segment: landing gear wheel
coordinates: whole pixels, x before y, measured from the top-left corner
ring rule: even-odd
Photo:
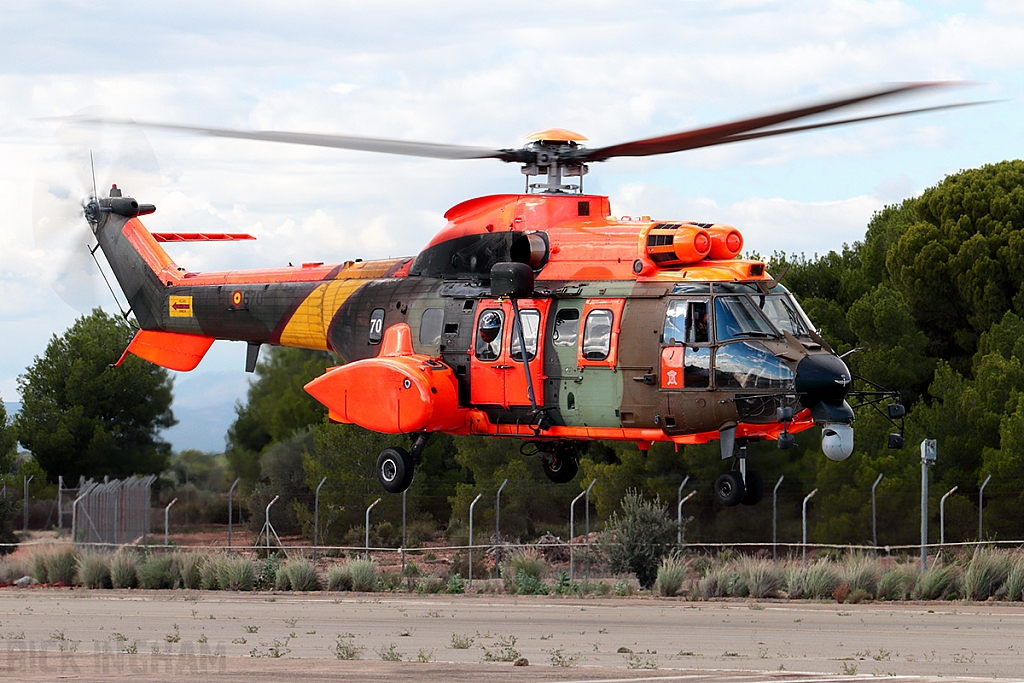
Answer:
[[[542,457],[542,464],[545,475],[552,481],[559,484],[570,482],[578,474],[578,462],[574,454],[568,453],[563,449],[559,449],[559,451],[550,455]]]
[[[746,479],[745,492],[742,498],[742,504],[746,506],[756,505],[763,497],[764,490],[762,477],[756,471],[748,470],[746,474]]]
[[[719,476],[715,483],[715,492],[720,502],[727,507],[732,507],[737,505],[743,500],[745,492],[745,487],[740,473],[735,471],[729,471]]]
[[[411,455],[405,449],[398,447],[390,447],[382,451],[377,461],[376,470],[379,483],[388,493],[400,493],[408,489],[412,482],[414,471],[414,467]]]

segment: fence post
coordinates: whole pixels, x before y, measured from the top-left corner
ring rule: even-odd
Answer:
[[[62,496],[64,487],[63,482],[63,476],[59,474],[58,479],[57,506],[58,526],[58,531],[63,531],[63,515],[62,502],[63,496]]]
[[[468,557],[468,582],[471,586],[473,575],[472,551],[473,547],[473,518],[474,506],[482,496],[482,492],[473,500],[469,508],[469,534]]]
[[[979,493],[978,522],[978,530],[979,528],[978,538],[979,546],[983,539],[983,499],[984,491],[992,476],[990,473],[986,478],[981,487]]]
[[[803,501],[802,526],[803,530],[802,540],[803,552],[803,567],[806,568],[807,550],[807,503],[818,491],[817,487],[805,497]]]
[[[169,545],[169,509],[178,501],[176,496],[165,508],[165,534],[164,543],[165,547]]]
[[[73,544],[77,542],[77,508],[78,504],[88,493],[82,493],[73,501],[72,512],[72,524],[71,539]]]
[[[586,569],[585,582],[589,585],[589,571],[590,565],[589,542],[589,494],[596,481],[596,477],[588,487],[585,492],[585,552],[586,558],[585,563]]]
[[[877,536],[876,500],[876,490],[880,482],[884,478],[884,473],[879,473],[871,489],[872,507],[872,520],[873,542],[873,553],[877,558],[877,549],[878,545]]]
[[[944,528],[944,506],[946,499],[958,489],[958,486],[955,486],[943,495],[940,501],[940,546],[944,546],[945,541]]]
[[[682,545],[681,533],[682,531],[682,519],[681,512],[683,500],[682,499],[682,491],[691,476],[686,475],[678,488],[677,495],[677,547]]]
[[[402,491],[402,536],[401,559],[401,574],[404,578],[406,567],[406,560],[405,553],[407,545],[407,493],[408,489]]]
[[[382,500],[379,496],[366,510],[365,517],[365,559],[369,560],[369,551],[370,545],[369,543],[370,527],[369,521],[370,517],[370,511]]]
[[[500,500],[502,491],[508,482],[506,477],[497,491],[496,498],[496,524],[495,543],[500,542]]]
[[[573,551],[574,547],[574,511],[575,505],[580,499],[584,497],[586,492],[582,492],[574,498],[570,507],[570,531],[569,538],[570,560],[570,571],[569,573],[570,581],[572,581],[574,577],[574,555]]]
[[[773,557],[773,562],[777,562],[777,491],[784,479],[784,475],[781,474],[773,490],[773,514],[772,535]]]
[[[23,511],[23,518],[24,522],[23,527],[23,531],[28,532],[29,502],[29,485],[34,477],[34,474],[29,476],[23,476],[24,482]]]
[[[229,516],[228,541],[228,551],[230,554],[232,547],[233,516],[233,493],[240,482],[240,478],[236,478],[229,490],[228,495]]]
[[[265,509],[265,523],[264,528],[266,531],[266,548],[268,561],[270,557],[270,535],[273,528],[270,522],[269,517],[270,508],[276,503],[280,495],[276,495],[267,505]],[[276,530],[275,532],[274,531],[276,537]]]
[[[314,526],[313,545],[313,563],[315,566],[317,559],[318,528],[319,516],[319,497],[321,488],[327,480],[327,476],[324,476],[316,489],[315,494]]]

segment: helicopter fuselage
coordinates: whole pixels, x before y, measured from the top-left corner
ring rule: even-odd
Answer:
[[[849,427],[853,416],[844,399],[850,384],[850,372],[818,335],[791,294],[768,274],[762,261],[737,259],[743,238],[730,226],[612,217],[606,196],[525,194],[482,197],[458,205],[445,214],[449,222],[416,258],[193,274],[176,265],[138,218],[107,211],[94,230],[143,330],[127,351],[176,370],[194,368],[215,338],[244,341],[257,351],[263,343],[336,352],[342,364],[310,383],[309,392],[328,406],[332,419],[390,433],[444,432],[526,438],[540,443],[607,439],[635,441],[644,450],[657,440],[692,445],[728,436],[745,442],[798,432],[817,422]],[[510,296],[494,295],[492,268],[509,262],[533,274],[530,290]]]

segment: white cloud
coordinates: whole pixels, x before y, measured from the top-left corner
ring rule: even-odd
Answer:
[[[0,320],[7,354],[0,361],[0,392],[74,315],[45,283],[55,273],[55,250],[37,250],[31,236],[34,168],[38,162],[60,158],[53,122],[35,120],[101,104],[110,115],[211,125],[299,130],[505,147],[521,144],[520,135],[556,125],[576,130],[603,146],[765,112],[888,81],[943,78],[973,79],[989,84],[975,90],[907,101],[911,106],[971,97],[1008,99],[1006,104],[658,157],[593,164],[586,188],[610,194],[615,212],[734,222],[756,250],[823,251],[860,238],[873,210],[931,186],[949,171],[1024,155],[1024,121],[1017,102],[1024,91],[1024,13],[1015,1],[915,3],[892,0],[738,0],[647,3],[644,8],[610,1],[556,5],[530,0],[511,8],[458,0],[442,5],[413,3],[206,3],[184,0],[172,6],[32,3],[7,9],[0,35],[0,155],[8,162],[0,167]],[[520,190],[524,182],[516,166],[484,161],[458,163],[157,133],[151,135],[164,183],[158,187],[129,176],[129,191],[159,207],[145,222],[154,230],[253,232],[257,242],[170,246],[171,254],[189,269],[208,270],[415,254],[443,224],[447,207],[475,195]],[[97,141],[78,145],[97,151],[100,182],[105,182],[113,132],[94,131]],[[134,27],[105,42],[115,8],[120,25]],[[219,357],[206,360],[197,372],[221,370]],[[68,180],[82,185],[81,161]]]

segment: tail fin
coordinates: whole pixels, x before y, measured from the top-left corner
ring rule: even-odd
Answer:
[[[101,199],[92,225],[99,247],[103,252],[136,318],[143,329],[161,329],[161,312],[165,297],[164,287],[180,278],[182,271],[139,220],[139,216],[156,211],[152,205],[139,205],[134,199],[119,196],[121,191],[112,188],[111,197]]]

